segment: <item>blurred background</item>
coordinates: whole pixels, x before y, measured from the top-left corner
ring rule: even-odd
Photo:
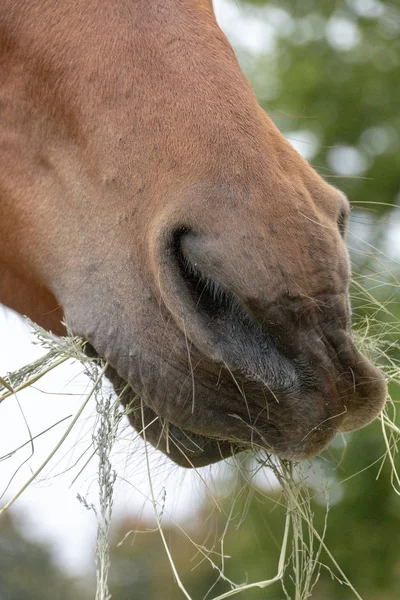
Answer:
[[[213,0],[218,21],[231,42],[261,104],[287,138],[320,174],[347,194],[353,206],[348,241],[354,270],[353,299],[355,328],[370,341],[370,354],[394,377],[389,387],[394,404],[400,400],[400,389],[394,378],[399,364],[400,275],[400,5],[397,0],[281,0],[277,1]],[[239,471],[233,464],[205,469],[196,474],[183,472],[156,455],[151,455],[157,498],[164,508],[163,518],[165,535],[181,577],[194,599],[213,598],[229,588],[191,540],[203,547],[215,547],[214,562],[221,564],[220,552],[225,551],[225,575],[238,583],[268,579],[275,576],[285,520],[278,483],[264,468],[255,477],[256,465],[245,461]],[[93,514],[75,499],[78,493],[88,499],[95,496],[96,463],[90,460],[91,432],[94,418],[92,406],[80,421],[78,433],[39,481],[26,492],[12,510],[0,519],[0,600],[83,600],[94,597],[94,549],[96,524]],[[392,476],[379,421],[368,428],[335,441],[331,448],[308,468],[310,490],[317,490],[323,480],[329,484],[329,509],[326,544],[362,598],[369,600],[394,600],[400,597],[400,499],[392,485]],[[123,429],[112,460],[118,472],[112,540],[111,593],[114,600],[171,600],[184,597],[177,587],[154,520],[140,441],[133,442],[133,432]],[[48,454],[77,406],[87,384],[76,365],[71,365],[10,405],[0,406],[0,461],[3,501],[9,498]],[[0,374],[36,358],[43,350],[32,346],[28,327],[5,309],[1,314]],[[320,560],[329,567],[322,567],[312,595],[315,600],[342,600],[356,597],[347,585],[341,585],[329,559],[322,552]],[[248,590],[237,597],[246,600],[296,598],[290,579],[284,591],[279,584],[264,590]],[[323,528],[327,505],[326,497],[317,494],[312,506],[316,525]],[[37,435],[34,445],[26,441]],[[224,549],[219,543],[224,532]]]

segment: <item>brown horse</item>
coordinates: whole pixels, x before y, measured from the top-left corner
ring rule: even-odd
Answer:
[[[116,389],[125,388],[123,402],[130,405],[130,420],[139,431],[146,425],[146,438],[177,462],[187,466],[205,465],[244,448],[261,448],[293,460],[320,452],[338,431],[349,431],[365,425],[380,413],[387,392],[383,377],[354,346],[350,330],[349,263],[344,237],[349,206],[342,194],[323,180],[291,147],[258,105],[227,40],[216,23],[210,0],[16,0],[1,0],[0,13],[0,301],[62,336],[62,317],[110,364],[109,375]]]

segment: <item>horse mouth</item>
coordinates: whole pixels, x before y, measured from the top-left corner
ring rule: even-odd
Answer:
[[[249,434],[244,433],[249,427],[249,423],[245,423],[245,419],[236,414],[225,414],[220,421],[220,431],[198,432],[195,427],[178,425],[168,420],[154,410],[142,397],[138,395],[127,381],[119,375],[115,368],[108,366],[105,374],[112,384],[132,427],[139,433],[141,437],[179,466],[189,468],[198,468],[212,464],[246,451],[250,451],[266,458],[271,455],[275,455],[282,459],[297,460],[308,459],[321,452],[329,443],[338,431],[334,422],[320,423],[315,427],[307,428],[291,428],[293,435],[289,435],[271,422],[269,418],[265,418],[259,428]],[[236,432],[231,427],[229,432],[224,430],[224,419],[237,419],[243,427]],[[91,345],[87,344],[87,354],[97,354]]]
[[[288,346],[286,355],[274,348],[272,342],[264,348],[262,339],[254,338],[261,344],[257,353],[269,377],[265,385],[261,385],[260,378],[238,368],[234,373],[235,386],[230,378],[230,368],[226,373],[226,378],[219,389],[212,385],[222,368],[218,362],[203,357],[203,366],[196,374],[196,403],[192,406],[191,398],[192,390],[187,374],[176,370],[166,371],[164,380],[152,362],[148,385],[138,389],[121,357],[127,355],[108,351],[98,353],[89,342],[85,351],[92,356],[104,356],[108,361],[106,375],[124,407],[130,423],[143,439],[180,466],[188,468],[197,468],[211,464],[247,450],[262,456],[275,455],[281,459],[297,461],[311,458],[325,449],[338,432],[348,432],[365,426],[381,412],[386,398],[386,384],[381,372],[356,350],[348,332],[328,323],[324,327],[324,340],[320,339],[320,329],[299,332],[303,352],[295,356]],[[175,392],[184,388],[186,382],[185,393],[180,395]],[[177,372],[183,378],[178,381]]]

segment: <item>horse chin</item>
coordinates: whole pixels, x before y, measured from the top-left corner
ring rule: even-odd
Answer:
[[[179,466],[187,468],[197,468],[213,464],[229,457],[233,456],[246,449],[229,441],[216,439],[167,423],[147,406],[144,411],[147,425],[142,426],[142,408],[140,407],[140,415],[137,423],[137,415],[128,412],[128,417],[131,424],[136,430],[141,432],[142,437],[153,445],[155,449],[160,451]],[[141,399],[137,402],[141,405]]]
[[[109,367],[106,372],[107,376],[113,385],[130,423],[146,442],[150,443],[155,449],[160,451],[179,466],[190,468],[197,468],[215,463],[246,449],[244,445],[240,445],[228,440],[222,440],[200,434],[178,426],[166,421],[163,417],[159,415],[139,396],[135,393],[131,386],[120,377],[115,369]]]

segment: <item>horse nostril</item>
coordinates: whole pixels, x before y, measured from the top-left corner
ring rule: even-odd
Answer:
[[[196,236],[193,232],[184,226],[174,232],[172,247],[175,261],[181,278],[197,312],[201,313],[202,316],[209,317],[214,320],[221,319],[236,308],[236,312],[242,310],[239,306],[237,299],[220,284],[202,272],[198,264],[190,259],[184,249],[184,243],[188,236]]]
[[[274,341],[263,328],[261,322],[247,310],[236,293],[231,291],[222,253],[218,254],[206,238],[185,227],[176,229],[169,250],[165,281],[170,283],[168,301],[171,312],[187,338],[206,356],[217,363],[225,365],[229,371],[234,370],[237,376],[242,377],[257,388],[266,384],[269,389],[280,390],[297,389],[297,374],[294,366],[278,349]]]

